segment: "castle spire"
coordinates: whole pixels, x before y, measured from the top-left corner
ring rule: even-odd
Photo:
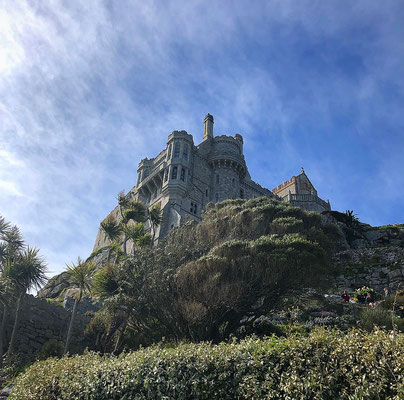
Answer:
[[[204,130],[203,141],[204,141],[210,138],[213,138],[213,128],[214,120],[212,115],[208,113],[205,117],[204,122]]]

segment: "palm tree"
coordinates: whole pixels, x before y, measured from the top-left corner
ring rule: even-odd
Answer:
[[[144,225],[142,222],[138,222],[132,225],[125,225],[124,228],[125,235],[133,242],[133,254],[135,254],[135,251],[136,245],[141,246],[141,247],[146,245],[150,243],[150,236],[144,232]]]
[[[6,264],[3,268],[3,276],[7,277],[15,286],[17,293],[17,301],[15,319],[8,350],[8,354],[10,354],[14,351],[15,343],[19,322],[21,309],[24,297],[27,291],[33,288],[40,288],[47,280],[46,274],[47,270],[46,264],[43,258],[38,255],[39,249],[35,248],[31,248],[28,246],[26,250],[17,254],[13,258],[9,258]]]
[[[84,294],[91,291],[92,281],[92,276],[94,272],[96,265],[94,262],[83,262],[79,257],[76,266],[73,262],[70,266],[67,264],[67,271],[70,276],[70,282],[74,287],[78,287],[79,291],[76,297],[73,308],[70,322],[67,334],[64,352],[65,355],[68,352],[70,344],[72,333],[73,326],[76,315],[79,302],[81,301]]]
[[[126,248],[127,240],[128,240],[127,229],[129,222],[131,221],[139,223],[139,222],[143,223],[146,219],[146,209],[144,205],[141,201],[129,201],[127,209],[123,210],[122,215],[122,228],[124,232],[123,250],[125,255],[127,254]]]
[[[162,220],[162,211],[160,205],[161,204],[155,204],[148,213],[149,220],[151,229],[152,231],[152,238],[151,243],[154,244],[155,234],[156,229],[160,224]]]
[[[16,296],[15,287],[10,280],[4,276],[0,276],[0,302],[3,306],[3,313],[0,328],[0,368],[2,368],[3,358],[3,351],[5,332],[5,327],[8,319],[9,309],[11,304],[14,300]]]
[[[120,226],[112,215],[110,215],[103,221],[102,221],[100,225],[101,229],[104,233],[106,238],[109,240],[110,244],[108,252],[108,257],[107,262],[108,264],[110,260],[111,250],[111,244],[118,239],[119,239],[122,230]]]

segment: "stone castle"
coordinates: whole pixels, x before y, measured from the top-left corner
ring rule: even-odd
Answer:
[[[129,191],[128,195],[133,200],[140,200],[149,208],[159,203],[163,214],[163,219],[155,234],[156,241],[164,237],[173,227],[181,225],[190,219],[200,221],[202,211],[209,202],[216,203],[226,199],[241,198],[247,199],[257,197],[265,196],[289,202],[306,210],[321,212],[330,209],[330,204],[319,198],[317,192],[304,171],[270,191],[252,180],[247,167],[243,153],[243,137],[239,134],[214,136],[213,131],[214,120],[212,115],[207,114],[204,120],[204,130],[202,142],[198,145],[194,145],[193,136],[185,131],[174,131],[169,135],[166,148],[155,157],[151,159],[145,158],[139,163],[137,184]],[[109,244],[106,240],[104,234],[99,230],[94,248],[96,250]],[[118,222],[121,218],[118,205],[111,213]]]

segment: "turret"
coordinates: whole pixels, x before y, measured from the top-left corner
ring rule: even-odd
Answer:
[[[240,146],[240,151],[242,155],[243,153],[243,139],[242,135],[238,134],[235,134],[234,137],[236,139]]]
[[[208,113],[205,117],[204,122],[204,132],[203,141],[213,138],[213,127],[214,121],[213,116]]]

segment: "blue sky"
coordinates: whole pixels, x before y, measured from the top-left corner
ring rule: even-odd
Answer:
[[[187,130],[198,144],[202,139],[204,115],[208,112],[215,116],[215,135],[241,133],[244,137],[246,158],[252,178],[270,189],[299,172],[302,165],[323,199],[330,199],[333,208],[342,211],[353,209],[362,221],[375,225],[404,222],[404,1],[243,1],[94,1],[20,0],[4,2],[0,14],[0,215],[19,226],[27,242],[40,248],[48,262],[51,275],[60,271],[78,256],[85,258],[91,253],[99,223],[115,205],[117,193],[124,188],[127,192],[136,182],[137,163],[141,158],[154,156],[165,147],[167,136],[174,130]]]

